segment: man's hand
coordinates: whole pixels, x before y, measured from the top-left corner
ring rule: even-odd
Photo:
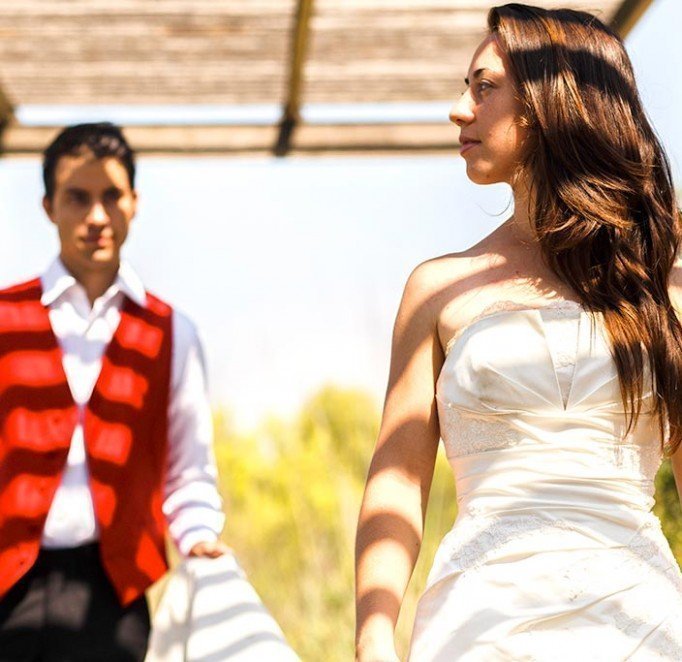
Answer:
[[[189,557],[197,557],[216,558],[232,551],[225,543],[220,540],[213,541],[196,543],[191,549],[189,553]]]

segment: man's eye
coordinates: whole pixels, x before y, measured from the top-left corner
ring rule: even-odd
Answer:
[[[88,203],[88,197],[85,193],[77,191],[71,191],[68,196],[69,201],[76,204],[83,205]]]
[[[118,190],[111,190],[105,192],[104,196],[104,201],[108,203],[113,203],[118,201],[122,197],[122,192]]]

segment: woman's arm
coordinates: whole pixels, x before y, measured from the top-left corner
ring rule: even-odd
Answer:
[[[435,399],[435,382],[443,361],[443,355],[437,332],[437,290],[430,281],[431,263],[426,263],[416,269],[408,280],[395,324],[389,381],[380,432],[370,467],[359,518],[356,543],[356,659],[362,661],[395,660],[394,632],[404,594],[419,553],[426,507],[432,479],[439,438],[439,432]]]

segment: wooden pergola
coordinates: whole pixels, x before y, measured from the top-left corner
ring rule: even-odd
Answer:
[[[435,152],[454,149],[457,137],[443,115],[443,122],[410,120],[380,121],[305,121],[302,109],[311,104],[340,108],[376,104],[443,102],[456,96],[473,50],[482,35],[490,2],[479,0],[122,0],[0,0],[0,149],[3,154],[33,154],[42,150],[59,126],[25,126],[18,121],[14,109],[33,105],[204,106],[253,108],[267,105],[279,109],[272,122],[242,120],[238,123],[217,121],[212,124],[148,124],[125,127],[132,143],[142,153],[291,154],[381,152]],[[588,9],[626,35],[653,0],[542,0],[542,6]]]

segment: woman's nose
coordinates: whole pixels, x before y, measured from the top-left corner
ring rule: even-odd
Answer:
[[[453,104],[449,114],[449,118],[451,122],[459,126],[462,126],[471,122],[474,118],[472,98],[468,90],[466,90]]]

